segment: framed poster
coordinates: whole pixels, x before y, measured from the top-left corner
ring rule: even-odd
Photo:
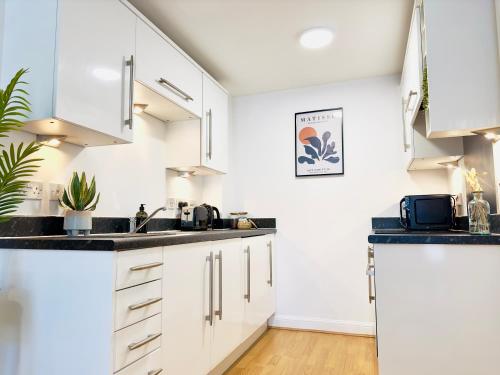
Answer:
[[[295,171],[296,177],[330,175],[344,175],[344,169],[343,124],[343,108],[334,108],[332,109],[295,113]]]

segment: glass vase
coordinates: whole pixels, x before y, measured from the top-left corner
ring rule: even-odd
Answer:
[[[469,231],[472,234],[485,235],[490,234],[490,225],[489,221],[490,211],[490,206],[488,202],[483,199],[483,192],[481,191],[472,192],[473,198],[468,205]]]

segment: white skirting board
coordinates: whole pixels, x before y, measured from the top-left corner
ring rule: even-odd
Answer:
[[[349,334],[364,335],[375,335],[375,322],[346,321],[344,320],[331,320],[327,319],[306,317],[283,315],[276,315],[269,320],[269,326],[272,327],[322,331],[328,332]]]

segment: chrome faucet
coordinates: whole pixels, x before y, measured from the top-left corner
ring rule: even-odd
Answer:
[[[152,213],[138,226],[130,233],[136,233],[148,223],[158,212],[167,210],[167,208],[163,206],[157,209]]]

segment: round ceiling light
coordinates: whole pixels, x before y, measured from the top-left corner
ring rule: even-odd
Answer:
[[[334,37],[333,31],[327,28],[317,27],[319,28],[313,28],[305,31],[301,34],[300,39],[300,44],[304,47],[310,49],[318,49],[326,46],[331,43]]]

